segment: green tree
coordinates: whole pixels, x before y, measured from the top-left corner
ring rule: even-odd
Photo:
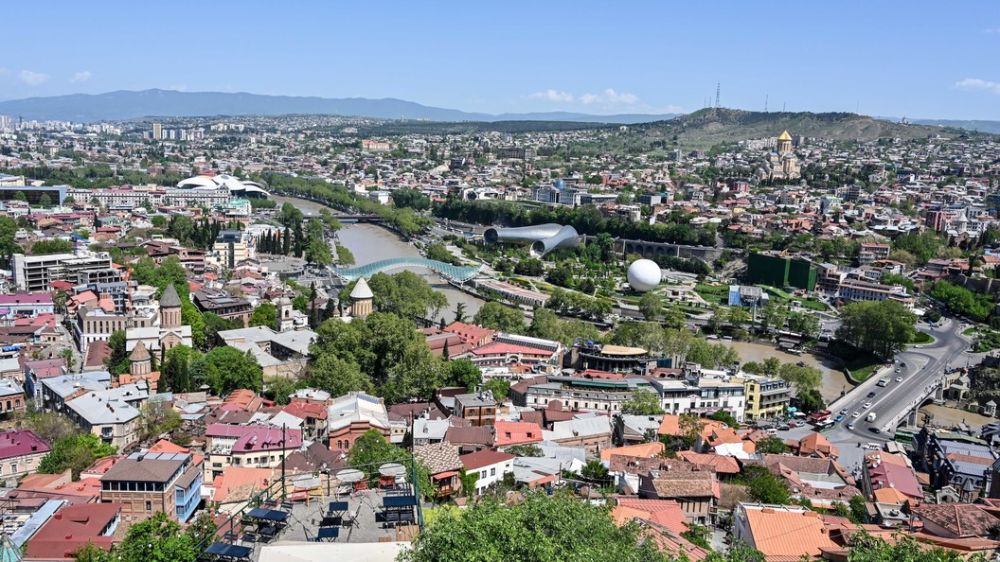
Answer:
[[[356,439],[348,454],[349,465],[364,471],[369,478],[377,477],[379,466],[389,462],[409,462],[410,456],[406,451],[388,442],[382,434],[375,430],[369,430]]]
[[[172,432],[182,426],[182,420],[179,413],[174,409],[170,403],[162,400],[147,400],[140,408],[140,432],[143,439],[155,438],[163,434]]]
[[[692,523],[687,524],[688,530],[681,533],[681,536],[690,542],[695,545],[711,551],[712,549],[711,545],[709,541],[711,537],[711,529],[703,525]]]
[[[343,359],[331,353],[324,353],[315,359],[309,366],[305,380],[308,386],[326,391],[335,396],[340,396],[352,391],[372,391],[372,381],[362,372],[357,364],[349,360]]]
[[[525,331],[524,315],[520,310],[495,302],[487,302],[480,309],[474,317],[474,322],[481,326],[503,332],[522,333]]]
[[[815,339],[819,336],[820,328],[820,322],[818,318],[812,314],[804,312],[790,312],[787,318],[788,330],[802,334],[807,339]]]
[[[654,391],[640,388],[632,392],[631,397],[623,402],[621,409],[622,414],[639,415],[655,415],[663,413],[658,394]]]
[[[392,313],[407,318],[422,317],[435,317],[447,304],[447,299],[443,294],[433,289],[424,278],[415,273],[408,271],[404,271],[393,275],[378,273],[372,275],[368,282],[374,296],[373,303],[378,311]],[[341,293],[341,301],[349,302],[349,294],[353,284],[345,288]]]
[[[470,359],[458,359],[446,362],[447,368],[447,384],[450,386],[456,386],[465,387],[472,392],[482,381],[482,377],[480,369]]]
[[[180,524],[170,518],[163,511],[155,513],[151,518],[131,525],[121,543],[115,545],[109,553],[93,547],[85,549],[75,557],[79,560],[87,560],[97,562],[196,562],[209,537],[215,536],[215,526],[211,519],[200,517],[187,530],[182,530]]]
[[[199,353],[186,345],[178,345],[165,352],[161,373],[160,384],[164,390],[169,390],[176,393],[191,392],[195,387],[191,371],[191,363],[199,357]]]
[[[639,309],[643,316],[648,321],[655,321],[659,316],[663,308],[660,296],[652,292],[648,292],[643,294],[639,301]]]
[[[126,334],[124,330],[117,330],[112,333],[109,339],[108,343],[111,353],[105,361],[105,365],[111,373],[113,375],[128,373],[130,365],[126,348]]]
[[[38,207],[44,208],[48,208],[52,206],[52,201],[48,194],[44,193],[39,197],[38,203]]]
[[[860,495],[855,495],[850,498],[848,506],[850,512],[849,516],[852,522],[859,524],[867,523],[868,518],[868,511],[866,505],[866,500],[864,496]]]
[[[277,307],[272,303],[268,302],[261,304],[254,309],[250,319],[249,325],[252,327],[259,326],[265,326],[273,329],[277,329]]]
[[[791,494],[786,482],[770,473],[764,466],[745,466],[740,478],[747,483],[747,491],[754,500],[762,503],[782,505],[788,505],[791,501]]]
[[[461,492],[463,496],[469,498],[475,496],[476,488],[476,484],[478,483],[479,475],[479,470],[474,470],[468,473],[465,468],[462,468],[459,473],[459,478],[461,485]]]
[[[899,302],[891,300],[876,301],[856,302],[845,305],[841,310],[841,325],[837,331],[837,338],[848,343],[861,350],[870,352],[886,360],[904,348],[914,338],[916,316]]]
[[[116,448],[101,441],[99,437],[90,433],[84,433],[65,437],[54,442],[50,451],[41,460],[38,467],[38,472],[45,474],[55,474],[71,468],[74,481],[78,479],[80,472],[88,467],[97,459],[116,453]]]
[[[707,417],[710,419],[722,422],[734,429],[739,429],[740,425],[735,418],[728,411],[720,409]]]
[[[768,436],[756,442],[756,452],[762,454],[782,454],[788,452],[788,448],[780,438],[773,436]]]
[[[464,302],[460,301],[456,303],[454,314],[454,322],[464,323],[466,320],[466,306]]]
[[[40,240],[34,243],[31,247],[31,255],[48,255],[73,252],[73,244],[69,240],[55,239],[49,239],[47,240]]]
[[[505,451],[518,457],[533,457],[537,458],[545,455],[539,446],[532,444],[522,444],[520,445],[514,445],[505,448]]]
[[[230,346],[221,346],[213,349],[196,360],[196,365],[191,368],[204,373],[205,381],[216,394],[223,395],[237,389],[248,389],[260,392],[263,384],[261,368],[249,352],[244,353],[237,349]]]
[[[466,561],[493,562],[519,561],[526,562],[561,560],[614,560],[618,562],[665,562],[666,558],[651,541],[643,539],[637,526],[631,523],[621,527],[615,525],[608,511],[563,493],[547,496],[543,492],[528,493],[522,502],[509,506],[493,498],[485,498],[459,513],[445,511],[425,528],[413,542],[413,549],[403,554],[400,559],[410,562]],[[457,542],[454,537],[463,537]]]
[[[505,400],[509,394],[510,384],[508,381],[501,379],[489,379],[484,383],[483,388],[491,392],[495,400],[499,402]]]
[[[285,405],[289,403],[291,395],[297,390],[297,386],[293,381],[286,377],[277,376],[266,379],[264,385],[264,394],[278,405]]]

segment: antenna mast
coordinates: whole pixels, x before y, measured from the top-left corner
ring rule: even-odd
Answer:
[[[718,108],[720,107],[720,97],[721,83],[717,81],[717,86],[715,100],[715,107]]]

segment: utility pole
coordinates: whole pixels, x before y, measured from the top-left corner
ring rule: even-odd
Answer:
[[[765,97],[764,112],[767,113],[768,111],[768,94],[766,94]]]
[[[286,451],[287,447],[286,434],[286,424],[282,423],[282,448],[281,471],[281,500],[283,504],[286,499],[286,483],[285,479],[286,475],[286,461],[287,455]]]
[[[718,108],[720,107],[720,99],[721,83],[717,81],[717,86],[715,98],[715,107]]]

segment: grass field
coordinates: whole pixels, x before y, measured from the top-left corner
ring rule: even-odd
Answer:
[[[852,378],[860,382],[866,380],[883,363],[877,357],[870,353],[859,350],[835,339],[828,348],[829,352],[842,360],[844,364],[844,368],[850,372]]]
[[[729,287],[725,285],[719,285],[697,284],[694,290],[707,302],[711,304],[728,304]]]
[[[927,344],[931,343],[935,341],[933,337],[926,333],[917,331],[914,337],[911,341],[912,344]]]

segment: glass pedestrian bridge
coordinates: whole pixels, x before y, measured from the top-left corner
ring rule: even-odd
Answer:
[[[361,277],[368,278],[375,273],[411,267],[416,267],[428,269],[451,281],[462,282],[469,281],[480,273],[482,266],[471,267],[467,266],[458,266],[435,260],[419,257],[401,257],[382,260],[363,265],[352,267],[332,267],[333,274],[345,282],[353,281]]]

